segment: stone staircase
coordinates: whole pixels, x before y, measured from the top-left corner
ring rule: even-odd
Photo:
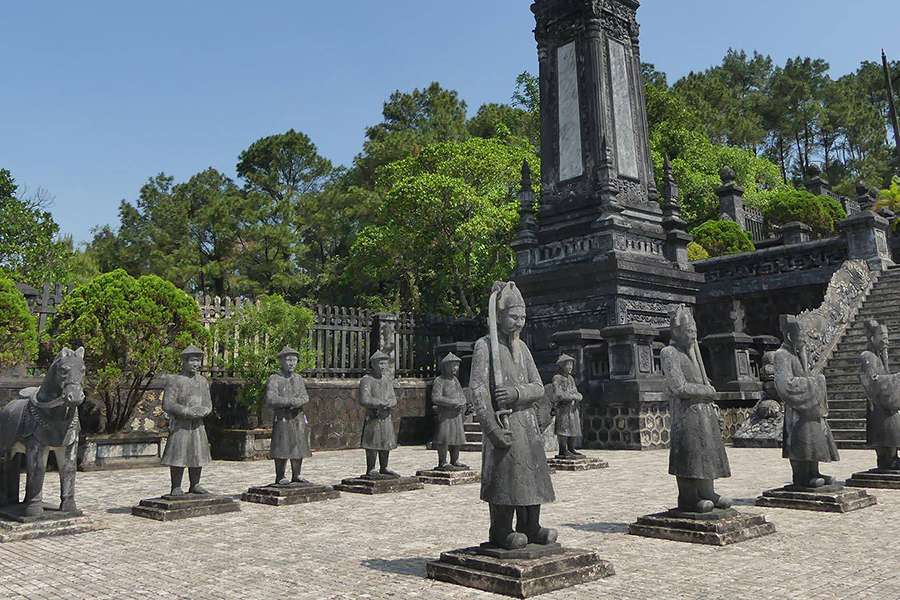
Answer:
[[[900,267],[893,267],[881,275],[864,301],[852,325],[846,331],[824,369],[828,385],[829,424],[839,448],[866,448],[866,418],[867,398],[858,377],[858,356],[866,347],[864,321],[874,318],[887,327],[895,340],[900,336]],[[900,364],[893,364],[891,370],[896,371]]]
[[[464,452],[481,452],[483,435],[480,424],[477,422],[472,422],[470,423],[464,423],[464,428],[466,439],[466,444],[460,449]]]

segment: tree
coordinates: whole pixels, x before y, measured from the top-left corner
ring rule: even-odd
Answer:
[[[0,276],[0,370],[25,364],[34,360],[37,355],[38,347],[37,325],[35,319],[31,314],[24,297],[12,280]]]
[[[687,252],[689,261],[699,261],[708,259],[710,256],[706,249],[701,245],[694,241],[693,241],[688,244]]]
[[[828,196],[817,196],[805,190],[786,188],[773,194],[763,212],[766,219],[771,225],[783,225],[790,222],[800,222],[812,227],[814,237],[827,237],[835,232],[837,222],[846,218],[846,212],[838,201]]]
[[[515,90],[512,97],[512,107],[525,111],[529,115],[528,130],[528,135],[523,136],[532,141],[535,152],[539,154],[541,145],[541,109],[540,86],[539,78],[526,71],[517,76]]]
[[[707,252],[709,257],[715,257],[739,253],[755,251],[755,247],[748,234],[735,222],[726,220],[710,220],[695,228],[690,233],[694,238],[694,242],[698,244]]]
[[[90,384],[100,401],[101,433],[114,433],[126,427],[135,409],[144,396],[156,375],[175,370],[180,363],[179,352],[190,344],[203,345],[206,333],[201,320],[199,308],[194,299],[167,281],[152,275],[135,278],[118,268],[77,287],[64,299],[51,323],[50,336],[56,351],[65,346],[73,347],[84,346]]]

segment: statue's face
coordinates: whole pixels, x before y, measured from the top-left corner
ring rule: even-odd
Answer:
[[[806,339],[802,332],[798,329],[792,329],[788,336],[790,341],[792,345],[798,352],[806,347]]]
[[[501,332],[506,335],[518,334],[523,330],[526,318],[526,311],[524,306],[514,306],[500,313],[498,325]]]
[[[293,373],[298,363],[298,356],[291,354],[281,357],[281,364],[283,371],[289,373]]]
[[[446,369],[448,376],[454,377],[458,375],[460,368],[460,364],[457,362],[453,362],[448,365]]]
[[[571,375],[574,370],[574,362],[570,361],[565,361],[567,362],[562,363],[561,368],[563,374],[567,375]]]
[[[202,357],[198,355],[191,355],[183,358],[183,368],[189,375],[193,376],[199,373],[200,369],[202,365]]]
[[[378,376],[380,376],[387,372],[389,367],[389,363],[388,359],[380,359],[373,362],[372,365],[373,373]]]
[[[872,343],[876,349],[882,350],[888,348],[889,342],[887,334],[884,327],[880,327],[874,331],[872,335]]]
[[[674,328],[672,332],[672,337],[676,344],[683,347],[688,347],[693,345],[697,339],[697,329],[693,319],[687,319]]]

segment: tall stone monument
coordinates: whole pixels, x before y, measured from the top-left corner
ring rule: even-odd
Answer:
[[[520,229],[513,246],[519,260],[515,278],[527,300],[531,327],[527,341],[544,376],[551,374],[558,350],[551,344],[551,334],[578,330],[592,340],[603,339],[605,355],[595,360],[608,371],[596,374],[599,391],[584,398],[589,426],[583,435],[587,447],[647,448],[649,444],[636,424],[625,431],[598,431],[605,417],[641,417],[649,410],[662,409],[664,384],[652,357],[656,328],[668,326],[667,305],[676,304],[693,305],[703,276],[694,272],[687,258],[688,235],[679,214],[677,186],[666,176],[662,197],[657,188],[650,156],[646,107],[640,73],[639,28],[636,17],[638,0],[536,0],[531,8],[536,20],[542,109],[541,140],[542,173],[539,218],[533,214],[530,173],[523,173]]]

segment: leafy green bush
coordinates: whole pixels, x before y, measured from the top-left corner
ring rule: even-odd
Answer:
[[[808,191],[789,188],[785,188],[774,193],[763,210],[767,221],[773,225],[783,225],[789,222],[797,221],[805,224],[812,228],[812,235],[817,238],[831,236],[836,231],[836,223],[846,217],[846,212],[838,201],[826,196],[817,196]]]
[[[689,261],[696,261],[705,260],[709,258],[710,256],[706,249],[702,246],[696,242],[690,242],[687,248],[688,257]]]
[[[755,251],[755,247],[750,237],[737,223],[727,220],[710,220],[693,229],[690,234],[694,237],[694,242],[706,250],[710,257],[715,257],[732,254]]]
[[[231,352],[226,367],[245,382],[241,389],[241,404],[251,409],[260,407],[268,377],[280,370],[279,352],[287,344],[300,352],[297,371],[314,366],[314,355],[308,347],[308,332],[314,321],[314,314],[308,308],[290,304],[280,295],[263,295],[254,303],[245,303],[229,316],[217,322],[215,328],[216,337]],[[240,337],[240,346],[235,357],[234,348],[228,346],[228,340],[234,340],[234,333],[237,329]]]
[[[176,371],[180,365],[180,352],[189,344],[203,345],[206,337],[197,303],[193,298],[167,281],[152,275],[135,278],[118,268],[77,287],[65,298],[52,322],[51,335],[55,348],[84,346],[91,387],[100,399],[100,430],[106,434],[122,430],[128,423],[154,377],[160,373]]]
[[[37,330],[35,318],[31,315],[24,297],[13,282],[9,279],[0,276],[0,368],[7,368],[17,366],[31,361],[35,358],[38,349],[37,340]]]

